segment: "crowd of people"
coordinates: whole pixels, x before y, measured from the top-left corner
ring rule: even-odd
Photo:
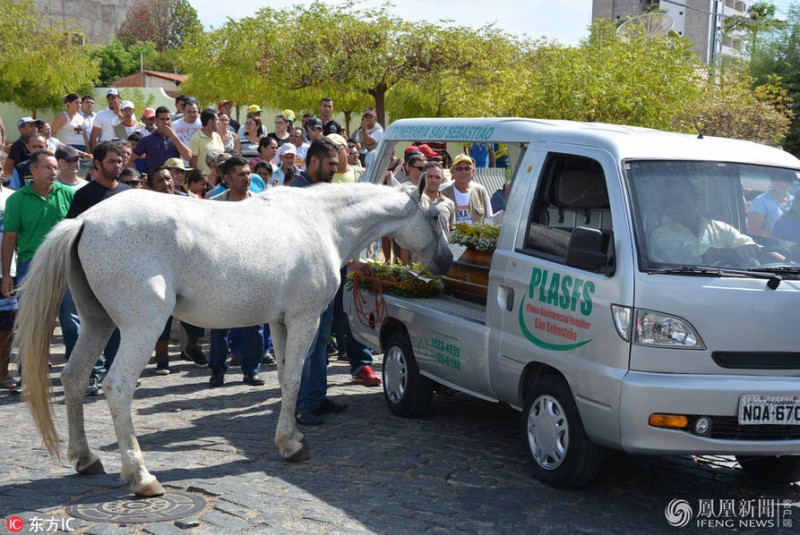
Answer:
[[[227,202],[240,202],[271,187],[306,187],[325,182],[358,183],[384,132],[374,108],[364,110],[359,127],[349,135],[333,117],[333,99],[321,98],[318,116],[306,114],[298,121],[290,108],[275,116],[272,132],[262,121],[263,112],[258,105],[248,105],[243,125],[231,115],[233,102],[226,100],[202,109],[196,98],[180,95],[175,100],[175,107],[144,108],[138,118],[134,103],[122,99],[115,88],[106,92],[106,108],[95,113],[93,96],[70,94],[63,98],[65,108],[50,124],[26,116],[18,120],[19,138],[7,146],[0,196],[2,278],[0,306],[0,388],[16,393],[21,392],[23,369],[17,381],[9,373],[10,344],[15,311],[22,296],[15,290],[24,279],[35,252],[47,233],[62,219],[74,217],[114,195],[135,189]],[[439,222],[447,235],[458,221],[481,223],[492,219],[493,211],[487,190],[472,182],[477,162],[466,153],[451,159],[444,144],[415,144],[406,149],[402,159],[393,158],[385,183],[411,182],[425,191],[424,202],[435,205],[442,215]],[[306,425],[320,425],[324,414],[344,411],[346,406],[327,398],[327,364],[331,357],[349,361],[353,381],[370,387],[382,384],[372,365],[372,351],[353,338],[343,306],[342,288],[321,317],[320,329],[306,359],[298,401],[297,422]],[[230,363],[241,367],[244,384],[263,385],[259,366],[274,364],[268,324],[210,331],[210,353],[208,359],[199,346],[206,329],[182,323],[187,335],[181,358],[210,368],[209,387],[221,386]],[[58,313],[68,361],[80,331],[80,320],[68,289]],[[97,395],[119,345],[119,332],[115,331],[89,377],[87,395]],[[170,374],[168,346],[172,321],[170,317],[155,348],[155,375]],[[355,258],[342,271],[343,282],[347,270],[369,270]],[[390,236],[383,251],[387,262],[395,261]],[[454,180],[444,189],[444,169],[451,164]],[[407,253],[398,255],[409,262]]]
[[[22,390],[22,368],[18,380],[11,378],[9,364],[14,316],[21,296],[16,290],[24,279],[34,254],[48,232],[62,219],[75,217],[112,196],[135,188],[216,201],[240,202],[273,186],[307,187],[322,182],[359,182],[384,131],[373,108],[365,109],[359,127],[349,135],[333,117],[333,99],[321,98],[318,116],[306,114],[298,121],[290,108],[275,116],[272,132],[262,121],[263,110],[257,105],[249,105],[243,125],[231,116],[233,102],[226,100],[202,109],[196,98],[179,95],[174,107],[145,108],[137,118],[135,104],[121,98],[116,88],[106,92],[106,108],[95,113],[93,96],[71,93],[63,98],[65,109],[49,123],[26,116],[16,122],[20,138],[5,146],[5,129],[0,132],[8,156],[3,167],[0,191],[0,220],[2,224],[2,283],[0,301],[0,387],[16,394]],[[447,234],[458,221],[491,221],[492,207],[486,190],[471,182],[476,161],[464,153],[452,159],[454,180],[450,189],[438,190],[444,179],[444,165],[451,162],[445,145],[434,147],[419,143],[408,148],[402,160],[394,159],[386,183],[411,182],[425,190],[425,202],[436,205],[443,215],[439,222]],[[347,407],[327,398],[327,366],[330,357],[349,360],[353,381],[370,387],[382,384],[372,365],[372,351],[353,338],[343,305],[343,286],[321,317],[321,327],[306,359],[298,402],[297,421],[305,425],[320,424],[324,414],[344,411]],[[182,323],[187,335],[181,358],[211,368],[210,387],[221,386],[229,364],[241,366],[244,384],[263,385],[259,366],[273,364],[269,324],[211,331],[209,359],[199,346],[206,329]],[[69,291],[65,292],[59,315],[68,361],[80,331],[80,319]],[[87,396],[98,395],[105,372],[111,367],[120,342],[117,330],[98,359],[88,383]],[[171,317],[155,347],[155,375],[168,375]],[[386,261],[393,262],[394,246],[385,247]],[[365,265],[354,259],[347,267],[364,271]]]

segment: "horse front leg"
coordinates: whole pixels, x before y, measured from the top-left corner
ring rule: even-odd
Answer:
[[[87,318],[68,362],[62,372],[62,382],[64,389],[68,426],[68,458],[78,473],[84,475],[106,473],[98,455],[90,450],[85,432],[84,411],[84,397],[91,371],[114,328],[113,322],[100,320],[94,321]]]
[[[110,370],[103,383],[118,441],[122,461],[121,474],[122,478],[133,477],[131,489],[136,495],[144,497],[159,496],[165,493],[164,489],[155,477],[146,468],[140,447],[135,435],[131,412],[132,400],[137,380],[148,361],[152,350],[166,320],[165,316],[162,321],[151,324],[149,330],[121,328],[121,341],[119,351]]]
[[[301,432],[297,429],[296,416],[297,397],[302,377],[303,368],[309,349],[316,340],[319,323],[319,317],[290,322],[288,327],[278,334],[278,340],[283,336],[285,341],[285,355],[283,361],[283,367],[281,385],[282,404],[276,431],[275,442],[284,459],[290,462],[299,462],[310,458],[310,449]],[[273,332],[273,345],[276,337]]]

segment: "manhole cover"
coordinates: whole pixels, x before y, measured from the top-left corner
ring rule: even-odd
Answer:
[[[70,516],[93,522],[114,523],[142,523],[168,521],[184,517],[202,509],[205,505],[205,499],[184,492],[168,489],[166,494],[160,497],[142,498],[134,496],[126,489],[119,489],[114,491],[91,495],[83,498],[66,508],[66,513]]]

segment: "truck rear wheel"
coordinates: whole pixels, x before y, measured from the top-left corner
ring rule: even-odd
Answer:
[[[415,417],[422,416],[430,410],[433,394],[434,382],[420,374],[407,333],[397,332],[390,337],[384,356],[382,373],[385,398],[391,411],[398,416],[407,417]]]
[[[595,477],[602,463],[603,450],[589,439],[582,424],[579,413],[569,386],[562,377],[555,375],[545,375],[535,382],[526,395],[522,423],[528,457],[532,464],[534,476],[546,484],[561,488],[572,488],[586,485]]]
[[[761,457],[737,455],[736,458],[745,473],[750,477],[762,482],[776,484],[788,484],[800,481],[800,456],[767,456]]]

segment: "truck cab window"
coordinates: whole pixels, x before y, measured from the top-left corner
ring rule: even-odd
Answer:
[[[610,250],[612,221],[605,176],[601,165],[595,160],[585,157],[563,154],[552,154],[547,158],[534,200],[524,246],[524,252],[545,257],[556,262],[565,263],[571,236],[577,227],[587,227],[602,232],[604,249],[608,255],[604,266],[609,266],[613,259]]]

